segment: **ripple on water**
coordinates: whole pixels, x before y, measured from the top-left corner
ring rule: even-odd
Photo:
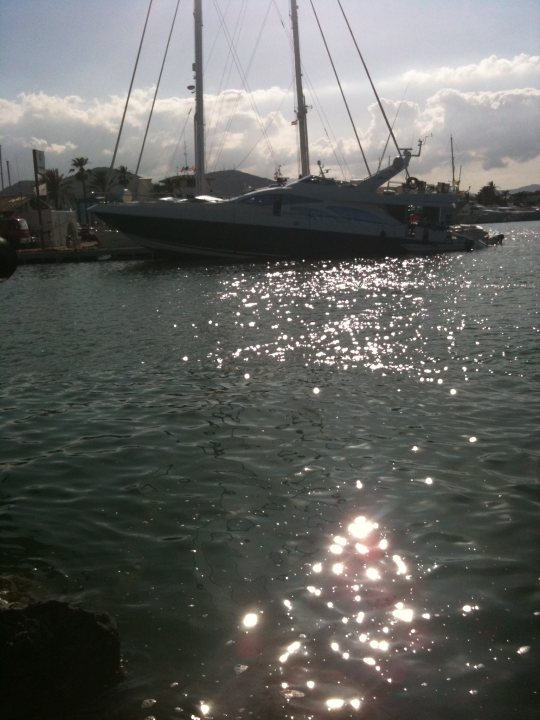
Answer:
[[[115,263],[71,267],[23,268],[4,286],[0,331],[5,338],[0,393],[0,528],[4,542],[1,568],[49,591],[107,608],[119,617],[129,678],[115,697],[124,714],[138,718],[143,700],[158,700],[148,711],[158,718],[196,715],[240,717],[328,717],[417,718],[420,707],[437,718],[513,716],[535,719],[538,618],[538,453],[535,432],[539,410],[537,255],[526,228],[514,230],[507,244],[493,252],[384,263],[292,264],[202,270]],[[246,628],[246,616],[258,621]]]

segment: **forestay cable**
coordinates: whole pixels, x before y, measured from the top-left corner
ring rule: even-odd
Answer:
[[[138,175],[140,165],[148,133],[159,88],[168,51],[180,3],[180,0],[177,0],[177,2],[166,45],[158,79],[147,123],[135,172],[136,175]]]
[[[337,0],[338,4],[340,8],[348,28],[365,71],[375,96],[378,104],[387,126],[391,137],[394,143],[399,156],[401,156],[401,152],[393,132],[393,128],[390,124],[380,98],[375,87],[368,69],[358,45],[350,24],[341,4],[341,0]]]
[[[114,166],[124,123],[134,81],[142,48],[153,0],[150,0],[145,22],[134,67],[126,101],[114,151],[111,163],[109,170],[109,174],[112,173]]]
[[[350,109],[347,101],[332,57],[316,11],[312,0],[309,0],[326,49],[343,100],[360,150],[369,176],[371,177],[371,172],[358,135],[356,127],[354,123]]]

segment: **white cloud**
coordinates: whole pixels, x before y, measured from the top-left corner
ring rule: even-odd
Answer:
[[[477,63],[454,67],[446,67],[436,68],[428,72],[415,70],[407,71],[402,78],[405,84],[461,85],[473,82],[478,83],[511,78],[515,81],[525,77],[529,83],[531,76],[540,77],[540,55],[528,55],[523,53],[510,59],[502,58],[492,55],[481,60]]]
[[[526,88],[504,91],[460,92],[456,90],[442,90],[429,98],[417,121],[419,132],[424,135],[435,134],[454,135],[458,140],[459,145],[467,160],[479,161],[485,170],[504,166],[511,160],[524,163],[540,157],[540,144],[538,140],[538,121],[540,117],[540,90]]]
[[[0,99],[0,127],[4,126],[15,125],[20,122],[24,114],[24,109],[18,102],[2,99]]]
[[[65,153],[70,153],[76,149],[76,145],[70,142],[67,142],[63,144],[54,143],[50,144],[47,140],[33,137],[29,141],[25,139],[21,139],[21,145],[28,148],[40,150],[52,155],[62,155]]]
[[[409,90],[416,102],[383,100],[390,122],[394,124],[400,146],[415,148],[418,138],[428,136],[426,151],[414,163],[414,173],[432,181],[445,179],[449,171],[449,137],[454,136],[458,164],[462,164],[469,183],[478,188],[491,178],[500,186],[498,179],[485,174],[498,169],[511,187],[539,181],[540,171],[537,133],[540,114],[540,91],[531,87],[515,87],[519,81],[540,72],[540,57],[525,54],[506,60],[492,56],[476,64],[452,69],[442,68],[430,74],[416,75],[424,83],[420,91]],[[56,96],[43,93],[20,94],[15,100],[0,100],[0,139],[4,159],[17,161],[21,180],[32,176],[30,147],[45,150],[47,164],[67,174],[73,156],[83,155],[89,158],[90,166],[109,165],[125,103],[125,97],[111,95],[101,98],[86,99],[77,95]],[[297,174],[297,141],[291,90],[276,86],[254,91],[252,97],[242,90],[230,89],[206,98],[205,111],[209,170],[217,170],[234,167],[271,178],[278,164],[290,178]],[[140,172],[156,179],[176,172],[181,165],[193,163],[193,97],[180,97],[157,98]],[[352,130],[334,121],[338,109],[332,105],[332,125],[311,112],[309,132],[313,169],[319,159],[338,177],[343,166],[345,175],[365,176],[366,171]],[[151,87],[135,89],[130,100],[116,162],[134,171],[155,90]],[[357,129],[372,170],[383,153],[388,131],[376,105],[372,104]],[[505,77],[511,88],[487,88],[480,82],[473,88],[466,83],[476,75],[476,80]],[[436,90],[430,86],[427,79],[438,82]],[[444,80],[453,87],[440,88]],[[391,143],[386,152],[394,154]]]

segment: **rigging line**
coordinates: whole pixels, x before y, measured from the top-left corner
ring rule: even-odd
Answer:
[[[222,116],[222,106],[226,103],[221,93],[225,85],[228,84],[231,73],[233,62],[230,48],[229,48],[225,61],[221,63],[221,75],[217,85],[216,96],[216,101],[213,106],[212,115],[209,123],[212,128],[212,136],[216,131],[216,124],[213,118]],[[236,17],[236,22],[233,35],[233,42],[236,43],[240,34],[245,13],[245,6],[246,0],[243,0],[242,5]],[[215,35],[212,48],[212,54],[216,46],[219,36],[224,32],[220,25]],[[207,156],[211,154],[210,146],[214,139],[210,140],[210,134],[207,139]],[[231,3],[228,3],[223,14],[223,18],[227,17]],[[205,68],[209,66],[210,55],[208,60],[205,64]]]
[[[210,64],[213,55],[216,48],[217,41],[220,33],[219,28],[214,35],[209,51],[206,55],[205,60],[205,67]],[[226,7],[224,13],[224,17],[228,14],[231,3],[232,0],[229,0]]]
[[[331,124],[327,115],[310,78],[306,70],[302,68],[303,74],[306,79],[312,97],[315,110],[324,129],[325,133],[329,140],[332,152],[337,159],[338,150],[342,160],[338,160],[338,164],[341,170],[344,180],[346,176],[343,168],[346,168],[350,178],[353,177],[343,152],[339,148],[339,144],[333,130],[331,129],[332,138],[331,139],[325,126],[331,127]]]
[[[342,176],[345,177],[344,169],[343,166],[344,166],[348,169],[346,161],[341,152],[342,158],[338,157],[337,146],[334,146],[327,130],[326,127],[322,127],[327,138],[329,143],[336,162],[340,169]],[[350,170],[349,173],[350,176]]]
[[[111,163],[109,170],[109,174],[112,173],[114,166],[125,119],[137,68],[141,52],[153,0],[150,0],[145,22],[134,67],[126,101],[114,151]]]
[[[279,8],[276,3],[276,0],[270,0],[272,5],[276,11],[277,14],[280,22],[284,30],[286,29],[286,24],[284,19]]]
[[[339,148],[339,144],[332,129],[331,130],[332,138],[326,127],[327,126],[331,128],[331,124],[320,100],[307,72],[303,69],[303,75],[309,88],[310,94],[312,96],[313,106],[318,116],[326,136],[329,142],[332,153],[336,159],[338,165],[344,178],[345,178],[344,166],[351,176],[351,174],[345,158]],[[341,160],[338,159],[338,151],[341,156]]]
[[[339,148],[338,144],[333,142],[327,129],[323,126],[324,133],[328,141],[331,150],[335,160],[341,172],[342,177],[345,179],[345,173],[344,168],[346,168],[350,178],[352,175],[344,155]]]
[[[391,137],[397,150],[399,156],[401,157],[401,151],[399,147],[393,131],[393,128],[390,124],[380,98],[375,87],[368,69],[358,45],[350,24],[341,4],[341,0],[337,0],[339,6],[346,23],[367,76],[370,83],[380,109],[385,121]]]
[[[291,91],[294,79],[292,79],[288,89],[282,101],[276,110],[272,114],[268,121],[266,127],[266,131],[274,124],[280,113],[283,104],[288,95]],[[240,167],[250,157],[251,153],[255,150],[259,143],[258,138],[253,144],[249,150],[241,159],[238,164]]]
[[[178,151],[179,146],[181,141],[184,137],[187,124],[193,109],[192,105],[188,110],[183,126],[176,145],[174,150],[172,154],[172,159],[174,160]],[[174,169],[174,162],[173,167]]]
[[[274,152],[267,134],[262,123],[257,106],[252,96],[253,95],[246,77],[239,60],[238,56],[234,47],[227,27],[215,0],[214,0],[214,4],[222,22],[225,36],[228,42],[238,71],[239,71],[243,84],[247,91],[250,104],[257,118],[258,123],[266,142],[269,153],[272,158],[273,162],[275,162]]]
[[[271,8],[271,2],[270,2],[265,13],[248,62],[245,74],[247,78],[255,57],[259,44],[262,35],[266,26],[268,20],[268,16]],[[215,167],[223,151],[223,147],[225,143],[226,136],[229,132],[233,121],[233,117],[231,112],[224,133],[222,133],[220,146],[217,152],[214,167]],[[233,112],[235,111],[240,101],[240,97],[238,95],[233,107]],[[267,131],[273,122],[273,118],[266,126]]]
[[[393,122],[392,123],[392,130],[393,130],[403,103],[406,93],[408,89],[408,84],[404,92],[403,96],[397,107]],[[384,146],[383,151],[379,160],[378,170],[380,170],[388,145],[391,135],[389,134],[387,138]],[[406,168],[406,174],[409,174],[408,168]]]
[[[207,135],[207,141],[206,146],[208,160],[214,153],[214,147],[218,141],[216,141],[217,127],[217,122],[214,118],[220,118],[224,115],[227,99],[223,93],[223,89],[229,82],[234,62],[232,55],[231,44],[230,42],[225,60],[222,64],[221,76],[217,85],[216,96],[216,100],[213,106],[209,124],[211,130]],[[245,18],[246,8],[246,0],[242,0],[240,9],[235,17],[235,24],[232,39],[232,44],[236,45],[241,32]],[[212,51],[215,49],[218,39],[224,32],[223,26],[232,3],[228,2],[227,6],[220,16],[216,5],[216,0],[214,0],[214,6],[218,17],[221,21],[215,36]]]
[[[270,8],[273,7],[277,14],[279,22],[287,38],[290,42],[290,46],[292,51],[292,42],[285,21],[282,16],[279,8],[276,3],[276,0],[270,0],[267,12],[259,33],[259,38],[266,23]],[[287,92],[276,110],[270,118],[266,126],[267,131],[275,122],[278,116],[282,106],[291,90],[295,81],[293,75],[292,77]],[[240,167],[249,158],[251,154],[259,144],[259,140],[257,140],[243,157],[238,164]],[[256,49],[258,44],[258,38],[249,64],[250,66]]]
[[[180,0],[177,0],[177,2],[170,29],[159,74],[157,83],[148,119],[136,168],[135,175],[138,175],[140,165],[149,129],[158,92],[162,76],[165,63],[167,56],[174,27],[180,3]]]
[[[249,100],[253,109],[259,120],[259,125],[265,138],[270,155],[273,156],[273,150],[265,129],[260,119],[260,114],[251,96],[251,92],[247,81],[247,77],[255,56],[259,39],[264,29],[268,16],[269,8],[268,8],[262,21],[256,41],[252,51],[246,72],[244,71],[240,64],[237,53],[232,49],[236,46],[230,40],[230,35],[223,20],[224,33],[229,43],[231,55],[237,66],[238,71],[243,81],[244,86],[249,94]],[[216,153],[216,157],[214,160],[214,166],[216,165],[223,150],[227,134],[230,130],[233,120],[232,113],[230,113],[226,128],[221,135],[221,143]],[[234,104],[234,110],[240,102],[240,97],[238,95]]]
[[[309,0],[314,14],[328,55],[342,96],[353,130],[369,176],[371,177],[371,173],[353,120],[350,109],[344,94],[343,89],[332,58],[324,33],[320,24],[319,19],[312,0]]]
[[[212,133],[211,138],[207,143],[207,157],[219,155],[221,151],[220,147],[226,141],[222,132],[221,134],[222,141],[216,140],[218,122],[215,121],[215,117],[220,118],[225,114],[225,107],[229,98],[222,92],[225,85],[229,83],[234,62],[232,55],[230,45],[226,60],[223,66],[221,77],[218,87],[210,124],[212,128]],[[247,5],[247,0],[243,1],[237,16],[234,31],[232,35],[232,46],[236,47],[239,39],[242,33],[246,17]],[[227,14],[223,13],[223,23]],[[212,162],[215,168],[217,159]],[[218,150],[213,149],[218,144]],[[222,26],[220,31],[224,32]],[[233,121],[230,119],[228,125]],[[225,132],[228,133],[228,126]]]
[[[203,69],[203,73],[206,74],[206,69],[211,63],[221,32],[219,26],[213,37],[209,52],[205,55]],[[218,90],[217,94],[218,98],[226,77],[228,78],[230,73],[230,67],[232,63],[229,52],[227,58],[222,64],[221,76],[217,85]],[[209,126],[214,128],[213,132],[215,132],[215,124],[213,119],[216,115],[220,116],[222,101],[218,100],[214,105],[212,110],[212,114],[210,118]],[[206,133],[206,155],[209,156],[210,152],[209,147],[213,141],[211,135],[214,133]],[[226,17],[231,6],[231,0],[228,1],[223,14]],[[207,121],[208,123],[208,114]]]

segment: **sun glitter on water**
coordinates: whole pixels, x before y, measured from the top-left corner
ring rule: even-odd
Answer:
[[[293,709],[314,709],[314,718],[322,708],[329,712],[348,708],[350,713],[363,709],[373,699],[358,691],[359,687],[370,687],[368,674],[363,680],[357,667],[360,662],[367,673],[374,673],[382,683],[395,683],[394,671],[399,669],[400,659],[417,648],[420,639],[414,624],[417,613],[411,601],[413,586],[408,562],[400,553],[391,550],[391,540],[377,522],[361,514],[344,525],[344,530],[330,538],[326,557],[311,563],[307,569],[304,593],[300,592],[283,600],[295,640],[288,644],[278,656],[281,675],[284,679],[283,693],[294,717]],[[305,626],[306,616],[314,619],[313,627]],[[334,677],[334,693],[330,695],[332,683],[328,677]],[[301,679],[305,672],[309,672],[309,682]]]

